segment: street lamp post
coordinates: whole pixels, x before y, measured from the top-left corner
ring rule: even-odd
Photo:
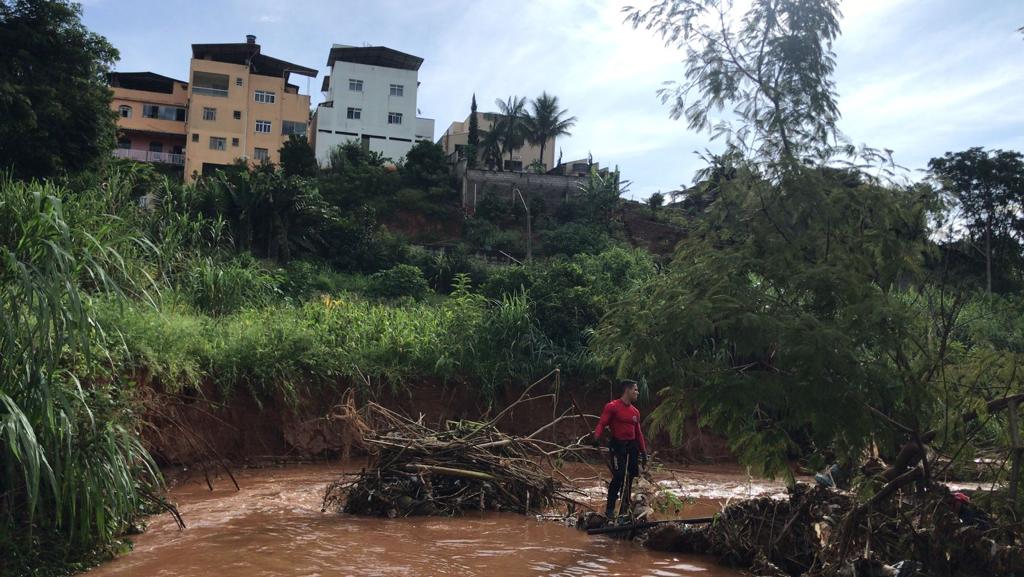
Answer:
[[[526,215],[526,258],[527,262],[532,262],[532,228],[530,208],[519,188],[514,186],[513,189],[513,199],[517,194],[524,207]]]

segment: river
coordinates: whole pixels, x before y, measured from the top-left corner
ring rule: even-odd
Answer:
[[[201,479],[188,481],[170,489],[170,499],[176,502],[189,528],[180,532],[167,514],[150,518],[148,531],[135,538],[134,550],[85,574],[91,577],[285,577],[354,576],[593,576],[616,575],[671,577],[727,577],[741,574],[718,565],[708,558],[650,552],[633,543],[589,536],[578,530],[516,514],[471,514],[458,518],[377,519],[320,512],[324,486],[339,476],[337,465],[304,465],[279,468],[253,469],[236,473],[241,490],[222,477],[211,492]],[[714,499],[762,491],[734,472],[725,474],[703,473],[687,476],[686,485],[705,487]]]

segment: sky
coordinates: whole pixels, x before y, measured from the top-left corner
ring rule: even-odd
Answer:
[[[702,164],[698,152],[722,150],[722,142],[686,128],[685,120],[672,120],[656,94],[663,82],[683,78],[683,53],[642,29],[637,31],[623,22],[623,4],[648,5],[644,0],[384,0],[355,2],[350,0],[86,0],[83,4],[84,25],[107,38],[120,51],[119,72],[149,71],[187,81],[191,43],[244,42],[245,34],[255,34],[264,54],[320,70],[315,81],[296,76],[293,81],[316,103],[324,100],[319,90],[331,44],[381,45],[422,57],[418,106],[422,116],[435,119],[435,141],[453,121],[466,119],[474,92],[481,111],[495,110],[494,100],[516,95],[532,98],[545,91],[556,96],[577,122],[570,137],[558,138],[556,151],[566,162],[591,155],[604,166],[617,167],[631,184],[626,195],[638,199],[687,187]],[[842,34],[834,46],[842,132],[854,143],[893,150],[896,162],[918,176],[930,158],[976,146],[1024,151],[1024,36],[1016,30],[1024,25],[1024,0],[844,0]]]

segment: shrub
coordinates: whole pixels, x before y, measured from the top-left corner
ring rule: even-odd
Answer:
[[[401,264],[392,268],[373,274],[369,280],[367,291],[369,295],[385,298],[396,298],[404,296],[409,296],[415,299],[423,298],[430,290],[423,273],[416,267],[405,264]]]
[[[282,294],[279,288],[280,280],[278,276],[262,267],[256,260],[246,254],[233,259],[221,261],[210,257],[205,257],[194,260],[180,275],[176,283],[178,289],[190,304],[199,310],[211,315],[222,315],[248,307],[258,307],[267,305]]]

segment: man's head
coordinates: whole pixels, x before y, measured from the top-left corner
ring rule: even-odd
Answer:
[[[639,391],[637,381],[625,380],[619,383],[619,396],[622,401],[628,404],[635,402],[639,396]]]

